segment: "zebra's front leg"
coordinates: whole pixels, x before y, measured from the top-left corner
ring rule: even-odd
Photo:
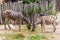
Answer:
[[[31,29],[31,25],[29,24],[27,24],[28,31],[29,30]]]
[[[45,25],[43,24],[41,24],[41,32],[45,32]]]
[[[52,23],[53,26],[53,30],[54,28],[53,32],[57,31],[56,30],[56,23],[54,21],[53,24]]]
[[[32,27],[32,31],[35,31],[37,25],[33,23]]]

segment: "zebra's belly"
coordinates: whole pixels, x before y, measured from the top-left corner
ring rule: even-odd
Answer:
[[[10,17],[11,20],[16,20],[20,17],[16,17],[12,16],[14,17]]]
[[[45,24],[48,25],[52,24],[54,22],[52,21],[45,21]]]

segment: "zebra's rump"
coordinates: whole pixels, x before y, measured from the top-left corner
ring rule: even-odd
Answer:
[[[10,11],[10,15],[14,18],[21,18],[22,17],[23,18],[24,17],[22,13],[21,12],[17,12],[10,10],[8,11]]]
[[[48,22],[51,23],[49,22],[53,22],[58,18],[56,16],[52,15],[47,15],[49,16],[45,16],[41,17],[43,18],[43,21],[44,19],[46,23],[47,22],[48,24]]]
[[[52,22],[56,22],[57,17],[53,15],[48,15],[46,16],[42,16],[38,18],[37,19],[35,22],[36,26],[37,24],[41,24],[42,21],[46,23],[43,23],[48,25],[54,23]]]
[[[17,12],[12,10],[6,10],[5,9],[4,14],[6,14],[9,16],[7,17],[13,20],[15,20],[19,18],[23,18],[24,16],[21,12]],[[9,13],[7,13],[7,12],[8,12]],[[6,16],[7,15],[5,15],[5,16]]]

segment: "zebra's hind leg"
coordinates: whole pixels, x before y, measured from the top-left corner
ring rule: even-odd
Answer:
[[[53,30],[54,28],[53,32],[57,31],[56,30],[56,23],[54,21],[53,24],[52,23],[53,26]]]
[[[9,24],[9,19],[7,19],[6,23],[8,24],[9,30],[11,30],[11,28]]]
[[[7,21],[3,21],[4,26],[7,31],[6,22]]]
[[[11,28],[9,24],[8,25],[8,26],[11,31]]]
[[[41,32],[45,32],[45,21],[43,20],[41,20]]]
[[[19,30],[21,33],[21,19],[18,19]]]
[[[7,30],[6,26],[6,22],[5,17],[3,17],[3,21],[2,19],[4,25],[4,29]]]
[[[45,25],[43,24],[41,24],[41,32],[45,32]]]
[[[6,23],[4,21],[4,26],[7,31]]]

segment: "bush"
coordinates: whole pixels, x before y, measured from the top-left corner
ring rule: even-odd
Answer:
[[[48,39],[43,35],[35,35],[37,36],[32,36],[28,39],[33,40],[39,40]]]

